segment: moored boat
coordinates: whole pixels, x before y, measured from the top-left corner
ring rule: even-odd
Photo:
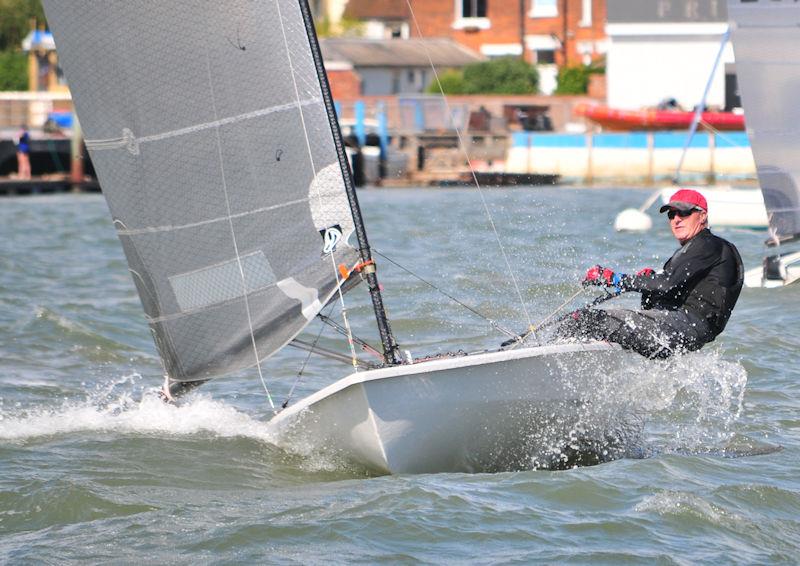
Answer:
[[[687,129],[691,126],[695,112],[676,110],[644,109],[636,110],[617,109],[602,105],[596,105],[580,104],[575,107],[574,112],[591,120],[607,130],[621,131],[640,130],[676,130]],[[715,130],[744,130],[744,115],[735,113],[706,111],[701,114],[700,124]]]

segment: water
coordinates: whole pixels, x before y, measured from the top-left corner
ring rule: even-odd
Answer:
[[[252,371],[207,385],[195,399],[180,407],[162,405],[152,392],[160,383],[160,366],[104,202],[99,196],[66,196],[2,200],[0,219],[0,563],[143,562],[187,564],[200,562],[363,563],[382,561],[410,563],[590,563],[594,564],[797,563],[800,529],[800,373],[795,364],[800,338],[797,308],[800,286],[773,290],[745,290],[724,335],[697,354],[639,371],[625,393],[649,407],[643,435],[620,459],[600,465],[560,471],[372,477],[321,458],[296,456],[273,446],[262,424],[271,414],[262,385]],[[615,234],[610,226],[617,211],[646,200],[646,190],[498,189],[485,194],[507,257],[500,252],[476,191],[468,190],[389,190],[360,192],[372,245],[378,250],[508,328],[523,331],[529,318],[538,322],[574,292],[585,269],[596,262],[626,271],[662,264],[676,247],[663,220],[648,235]],[[380,275],[391,320],[402,345],[415,355],[495,346],[506,337],[425,284],[382,259]],[[286,399],[307,354],[289,348],[264,365],[264,374],[276,404]],[[347,366],[314,358],[293,393],[295,399],[347,373]],[[360,289],[346,296],[351,321],[361,336],[373,340],[373,325],[367,295]],[[762,234],[730,230],[722,234],[737,244],[749,268],[760,263]],[[341,340],[326,330],[320,343],[341,350]],[[315,340],[319,327],[311,327],[305,339]]]

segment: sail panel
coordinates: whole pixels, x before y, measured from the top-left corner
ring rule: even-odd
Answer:
[[[770,224],[770,245],[800,238],[800,161],[797,157],[797,150],[800,146],[800,109],[796,94],[800,89],[800,52],[795,47],[800,44],[800,5],[790,0],[764,1],[728,0],[728,11],[732,24],[732,39],[735,53],[737,78],[745,114],[745,120]]]
[[[45,1],[45,8],[97,174],[109,206],[158,349],[170,378],[179,381],[203,380],[253,365],[275,352],[300,332],[337,290],[336,263],[354,264],[360,255],[348,240],[355,228],[345,189],[344,179],[298,0],[206,2],[202,0],[159,2],[108,2],[103,0]]]

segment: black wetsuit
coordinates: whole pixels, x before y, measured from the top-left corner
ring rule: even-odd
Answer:
[[[674,253],[665,264],[662,272],[650,275],[622,276],[620,286],[622,290],[642,292],[642,310],[616,309],[588,309],[576,311],[559,326],[557,334],[561,336],[575,336],[612,341],[650,358],[666,358],[678,351],[696,350],[714,339],[724,329],[740,293],[743,282],[743,265],[739,254],[734,245],[704,229]]]

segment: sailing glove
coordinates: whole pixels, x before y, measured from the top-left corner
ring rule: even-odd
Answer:
[[[618,274],[611,270],[612,269],[604,268],[599,265],[595,265],[587,271],[586,275],[583,281],[583,285],[594,285],[619,288],[622,280],[625,276],[624,274]]]
[[[653,275],[654,275],[655,271],[651,268],[647,267],[640,270],[636,273],[636,275],[642,277],[640,276],[649,277]]]

